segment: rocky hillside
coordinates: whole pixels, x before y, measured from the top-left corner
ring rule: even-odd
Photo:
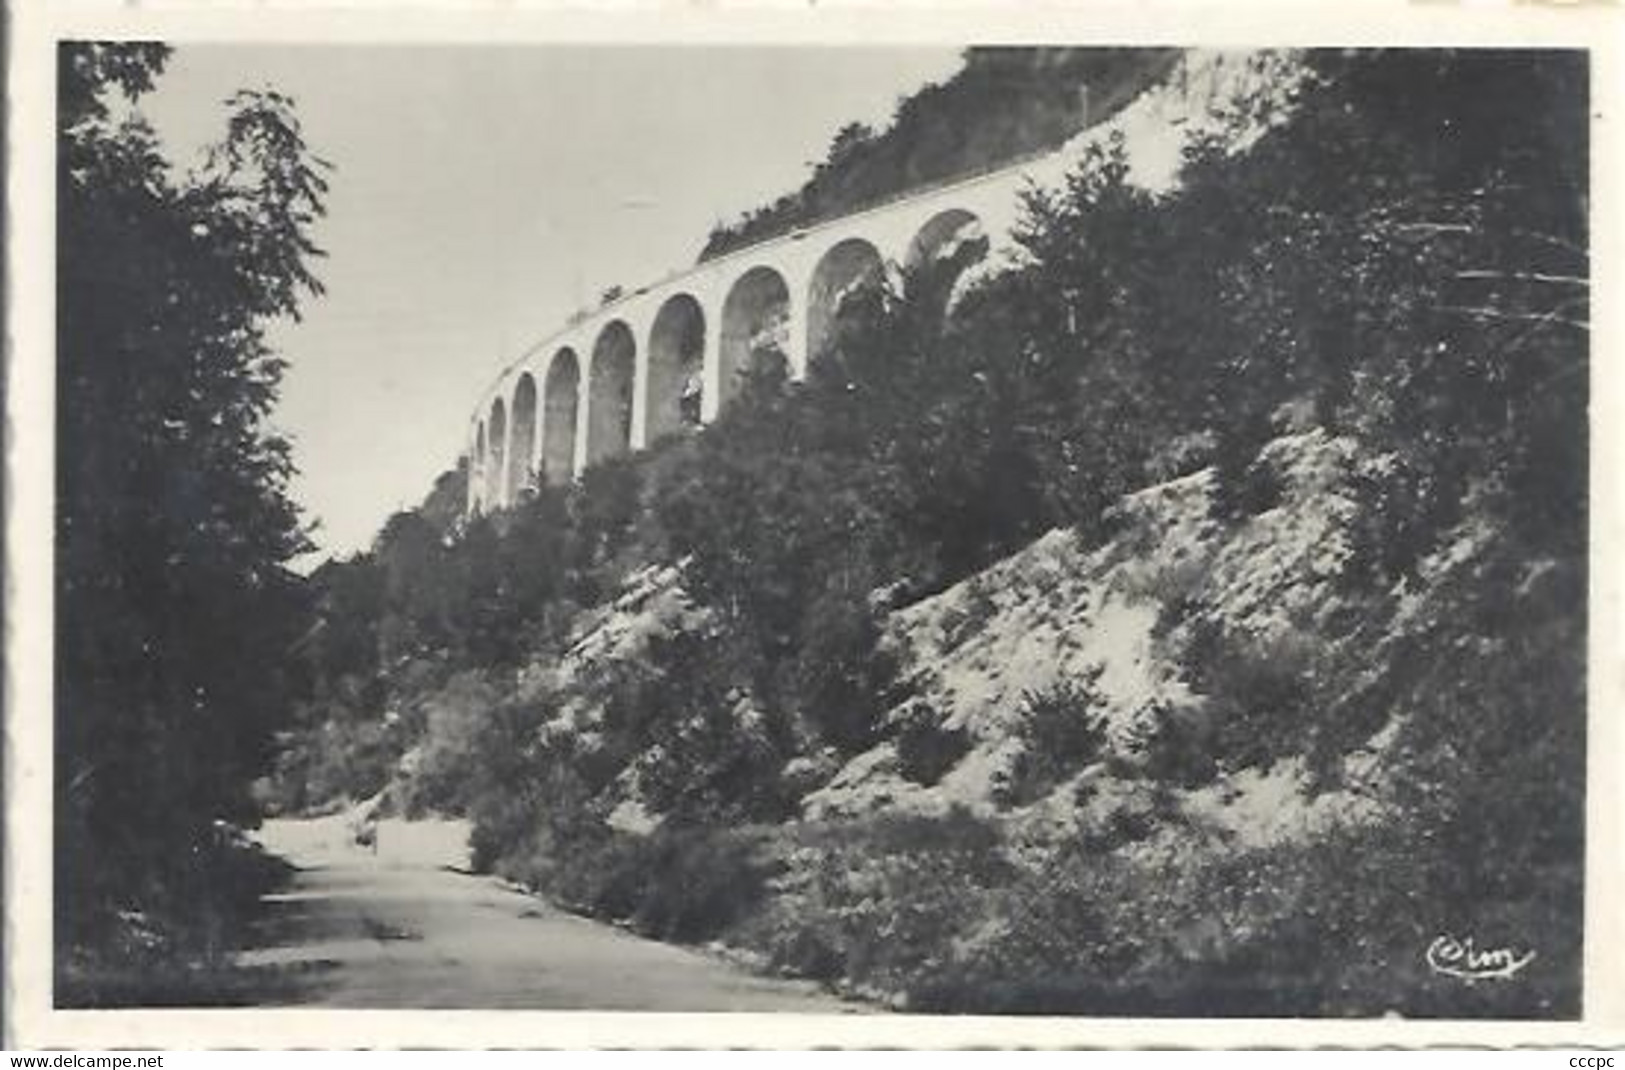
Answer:
[[[1145,744],[1168,718],[1211,726],[1222,714],[1181,667],[1198,632],[1244,635],[1261,649],[1284,651],[1315,622],[1349,609],[1336,593],[1352,505],[1344,490],[1352,447],[1317,430],[1275,439],[1259,456],[1284,482],[1281,504],[1232,530],[1211,521],[1211,468],[1127,495],[1113,510],[1122,530],[1106,544],[1090,549],[1074,530],[1057,529],[1011,557],[890,618],[886,639],[901,652],[912,697],[887,715],[903,734],[858,756],[806,802],[809,815],[850,815],[888,806],[939,814],[956,805],[993,813],[1022,767],[1040,759],[1055,766],[1060,756],[1027,753],[1041,741],[1024,737],[1024,721],[1047,696],[1066,696],[1086,680],[1092,700],[1056,715],[1098,719],[1101,739],[1085,765],[1056,769],[1029,807],[1060,823],[1054,834],[1077,835],[1077,825],[1119,820],[1105,801],[1073,809],[1080,790],[1099,798],[1113,781],[1144,782],[1146,771]],[[1375,786],[1360,784],[1309,800],[1302,757],[1293,755],[1265,770],[1248,769],[1218,789],[1206,786],[1191,793],[1192,815],[1252,844],[1310,830],[1317,814],[1358,812]],[[961,737],[965,753],[928,786],[920,784],[899,750],[911,729]],[[1347,766],[1370,766],[1370,752],[1347,755]]]
[[[1198,634],[1244,635],[1246,644],[1283,659],[1341,615],[1364,610],[1338,592],[1354,504],[1346,489],[1356,461],[1354,446],[1317,428],[1278,437],[1259,454],[1283,485],[1279,504],[1232,529],[1211,520],[1211,467],[1129,494],[1113,508],[1118,534],[1091,548],[1075,529],[1057,529],[942,592],[886,615],[883,642],[897,657],[904,700],[883,715],[892,737],[846,760],[797,799],[802,818],[820,822],[890,812],[939,817],[956,807],[1005,819],[1058,841],[1123,819],[1113,807],[1143,804],[1151,779],[1147,742],[1169,721],[1194,723],[1213,734],[1225,713],[1184,668]],[[596,750],[615,681],[629,672],[651,671],[650,646],[712,629],[711,615],[684,591],[681,564],[635,572],[615,598],[577,618],[562,652],[520,672],[520,697],[548,696],[556,712],[540,729],[586,754]],[[1316,791],[1302,753],[1257,761],[1178,794],[1189,821],[1254,846],[1307,836],[1330,820],[1374,820],[1385,787],[1374,772],[1398,725],[1390,719],[1342,754],[1333,789]],[[1051,696],[1055,719],[1097,723],[1098,739],[1085,755],[1033,754],[1027,720]],[[652,755],[637,752],[604,802],[627,830],[648,831],[664,816],[638,793],[636,771]],[[1430,587],[1474,558],[1467,533],[1423,570]],[[819,754],[797,754],[782,771],[787,784],[804,787],[818,779]],[[1012,800],[1012,781],[1039,759],[1051,770],[1021,801]],[[1417,596],[1387,626],[1429,614]],[[753,714],[743,696],[734,717],[746,733]]]
[[[1186,987],[1172,976],[1227,943],[1225,919],[1272,933],[1291,909],[1338,909],[1300,860],[1338,843],[1368,864],[1392,865],[1414,822],[1414,752],[1438,695],[1406,651],[1462,611],[1462,592],[1484,583],[1500,550],[1479,517],[1467,519],[1409,581],[1376,600],[1349,591],[1342,581],[1359,509],[1352,481],[1371,464],[1354,442],[1317,428],[1284,429],[1257,457],[1279,489],[1275,503],[1233,525],[1213,520],[1211,466],[1123,496],[1111,510],[1115,534],[1097,545],[1062,527],[934,596],[886,613],[881,644],[895,656],[902,699],[884,714],[883,740],[847,759],[813,745],[781,761],[772,777],[792,806],[781,822],[697,836],[686,819],[662,811],[671,784],[647,791],[646,777],[670,777],[668,748],[725,730],[744,761],[771,760],[764,713],[740,690],[722,719],[679,718],[662,741],[629,750],[613,745],[628,677],[681,687],[661,646],[717,632],[716,618],[683,589],[683,563],[635,572],[617,597],[577,618],[563,650],[520,671],[513,701],[550,711],[533,735],[583,768],[608,762],[592,804],[620,846],[595,848],[573,864],[611,872],[568,878],[529,850],[486,859],[504,873],[589,911],[622,914],[667,935],[713,935],[763,966],[825,976],[854,992],[908,1006],[967,1008],[968,991],[942,992],[940,978],[1013,980],[998,963],[1015,917],[994,924],[1018,900],[1072,879],[1081,858],[1144,893],[1154,887],[1184,920],[1158,933],[1156,917],[1118,917],[1131,933],[1172,942],[1153,955],[1136,998],[1178,1008]],[[670,902],[733,894],[706,882],[681,894],[666,882],[695,880],[695,865],[753,891],[726,924],[693,931],[663,915]],[[1511,604],[1531,620],[1551,619],[1573,564],[1526,561]],[[649,850],[657,856],[661,901],[617,901],[618,868]],[[898,909],[924,911],[922,945],[884,956],[869,944]],[[903,877],[970,881],[961,903],[913,902]],[[1042,977],[1023,980],[1020,999],[1062,1008],[1083,997]],[[1380,930],[1371,936],[1425,992],[1416,948]],[[1409,696],[1354,724],[1343,724],[1371,694]],[[1219,872],[1237,873],[1236,902],[1207,902]],[[1548,976],[1539,995],[1551,1006],[1569,982]],[[1548,911],[1569,894],[1556,887],[1539,896]],[[391,790],[408,799],[417,789],[407,774]],[[1273,1006],[1314,1008],[1283,991]],[[1428,917],[1450,918],[1449,904],[1429,903]],[[1495,641],[1462,632],[1453,643]],[[1029,967],[1057,966],[1041,955]]]

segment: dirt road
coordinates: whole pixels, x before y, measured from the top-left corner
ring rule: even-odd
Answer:
[[[807,984],[758,977],[708,954],[648,940],[562,911],[493,880],[460,872],[465,830],[454,823],[382,823],[376,853],[355,846],[342,818],[268,822],[259,839],[299,868],[291,887],[266,899],[267,911],[239,965],[265,978],[265,1002],[360,1008],[590,1009],[660,1011],[800,1011],[830,1013],[862,1011]]]

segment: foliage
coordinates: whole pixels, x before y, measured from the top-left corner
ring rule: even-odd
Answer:
[[[925,786],[934,785],[968,753],[974,744],[970,734],[963,729],[948,729],[943,725],[941,715],[926,702],[912,701],[903,705],[891,717],[896,729],[895,745],[900,773],[907,779]]]
[[[1415,826],[1331,830],[1319,842],[1226,852],[1195,851],[1144,858],[1065,853],[983,896],[983,926],[958,943],[958,955],[910,978],[911,1006],[938,1012],[1243,1016],[1377,1016],[1397,1008],[1410,1017],[1570,1016],[1578,1011],[1578,959],[1552,908],[1568,894],[1524,881],[1521,898],[1487,913],[1449,897],[1450,863],[1434,854]],[[1519,985],[1468,985],[1430,972],[1423,956],[1439,935],[1469,932],[1494,946],[1529,947],[1525,941],[1548,938],[1562,951]]]
[[[778,820],[786,816],[791,801],[782,796],[778,774],[791,748],[784,718],[756,708],[751,692],[731,675],[739,659],[729,656],[728,645],[688,631],[651,643],[648,668],[630,674],[628,679],[609,693],[605,708],[605,728],[610,747],[629,758],[642,797],[658,812],[679,824],[703,823],[727,825],[745,821]]]
[[[963,601],[947,607],[941,622],[941,647],[946,651],[953,651],[967,639],[981,632],[997,613],[999,606],[988,584],[973,581],[966,586]]]
[[[1063,679],[1047,690],[1023,692],[1021,713],[1015,723],[1015,736],[1022,746],[1010,767],[1001,794],[1004,801],[1021,806],[1043,797],[1048,791],[1099,758],[1106,743],[1105,724],[1101,712],[1104,702],[1097,685],[1103,668],[1098,666],[1080,677]]]
[[[319,807],[333,800],[369,798],[382,790],[391,779],[402,752],[402,739],[381,720],[355,712],[333,717],[291,740],[279,756],[275,769],[278,790],[274,795],[277,809],[292,812]]]
[[[681,827],[658,829],[648,837],[622,840],[614,898],[601,898],[598,903],[610,916],[627,918],[639,931],[661,938],[695,942],[718,938],[757,907],[767,895],[767,868],[761,856],[760,834],[752,829]]]
[[[1228,769],[1268,768],[1281,757],[1305,753],[1313,726],[1316,686],[1309,644],[1287,634],[1268,641],[1235,632],[1210,615],[1194,619],[1180,665],[1185,679],[1205,700],[1204,719],[1212,728],[1203,750]]]
[[[1157,700],[1143,710],[1138,722],[1143,727],[1130,745],[1143,774],[1156,782],[1190,788],[1199,787],[1211,782],[1220,772],[1215,752],[1211,719],[1198,710]]]
[[[1069,521],[1094,538],[1105,536],[1105,508],[1123,493],[1141,484],[1143,469],[1156,444],[1191,427],[1190,376],[1181,366],[1191,359],[1171,360],[1151,349],[1167,326],[1149,302],[1166,277],[1166,214],[1148,194],[1129,184],[1125,144],[1118,139],[1088,147],[1060,192],[1030,191],[1025,197],[1026,218],[1014,236],[1032,260],[1028,270],[1009,273],[966,299],[966,343],[980,350],[982,367],[1007,397],[1012,426],[1021,432],[1011,444],[1026,471],[1027,512],[1052,523]]]
[[[260,898],[285,886],[293,868],[225,825],[217,825],[196,845],[183,865],[190,886],[208,893],[150,903],[146,909],[125,909],[104,923],[98,943],[69,945],[59,957],[53,986],[53,1001],[61,1007],[107,1009],[134,1007],[184,1007],[249,1005],[266,994],[266,978],[243,969],[235,958],[261,908]]]
[[[406,807],[409,813],[432,812],[456,814],[465,812],[486,771],[479,763],[482,745],[481,736],[488,712],[502,700],[502,692],[485,673],[465,670],[453,676],[442,688],[433,692],[424,700],[425,723],[419,738],[417,759],[407,780]]]
[[[826,980],[839,979],[881,993],[906,991],[912,979],[932,973],[946,962],[954,939],[978,923],[986,890],[1006,882],[1011,872],[994,829],[964,810],[954,810],[940,819],[885,815],[861,824],[798,827],[785,847],[785,872],[774,881],[775,895],[762,911],[735,930],[739,938],[764,951],[778,968]]]
[[[567,860],[573,850],[603,834],[602,812],[591,805],[596,791],[594,764],[581,739],[568,733],[548,732],[544,727],[556,711],[549,702],[509,699],[487,710],[474,735],[470,762],[483,773],[470,787],[467,808],[475,827],[470,841],[472,864],[476,870],[492,870],[504,859],[526,851],[556,860]]]
[[[162,71],[169,50],[155,45],[67,43],[59,55],[58,199],[57,800],[58,941],[96,943],[121,908],[175,911],[209,894],[185,870],[194,848],[209,838],[215,820],[253,821],[249,785],[269,763],[274,735],[301,683],[286,654],[307,627],[303,590],[284,566],[308,546],[287,488],[292,469],[288,443],[265,426],[285,365],[266,339],[272,320],[298,316],[303,299],[319,294],[312,229],[323,210],[327,166],[305,148],[291,99],[270,91],[235,94],[227,103],[226,132],[197,173],[177,176],[133,104]]]

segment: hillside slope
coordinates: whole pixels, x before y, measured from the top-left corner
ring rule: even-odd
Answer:
[[[1459,623],[1463,592],[1481,589],[1503,549],[1480,517],[1469,519],[1408,585],[1377,601],[1344,591],[1339,581],[1357,511],[1349,484],[1364,464],[1353,442],[1313,429],[1285,431],[1259,454],[1280,481],[1279,501],[1232,526],[1212,520],[1213,471],[1207,468],[1127,495],[1115,506],[1116,534],[1097,547],[1060,528],[937,595],[888,614],[884,629],[908,697],[889,711],[885,740],[843,762],[815,747],[790,757],[776,777],[797,813],[780,824],[701,833],[669,821],[641,778],[665,764],[673,738],[612,754],[618,683],[635,676],[682,687],[652,650],[681,636],[707,635],[711,618],[684,592],[681,566],[640,571],[611,603],[580,618],[561,656],[521,674],[518,698],[553,711],[534,732],[582,767],[609,758],[590,810],[604,815],[616,838],[589,848],[555,832],[544,849],[491,857],[498,870],[589,911],[624,917],[661,935],[717,935],[772,967],[813,974],[904,1005],[950,1009],[975,1005],[974,984],[1012,985],[1013,1007],[1065,1009],[1128,998],[1176,1010],[1207,982],[1176,976],[1215,955],[1225,962],[1268,945],[1299,909],[1339,927],[1357,910],[1385,967],[1370,983],[1407,976],[1412,1010],[1429,1006],[1423,937],[1461,922],[1460,905],[1429,899],[1426,859],[1410,854],[1417,813],[1408,771],[1439,696],[1425,666],[1403,652],[1446,628],[1456,649],[1496,642]],[[1054,975],[1078,934],[1055,930],[1056,948],[1007,961],[1035,924],[1059,926],[1056,882],[1070,883],[1132,943],[1130,982],[1098,974],[1101,946],[1090,945],[1085,964]],[[1571,629],[1578,625],[1560,592],[1574,580],[1572,563],[1525,560],[1508,611]],[[1510,916],[1545,947],[1563,948],[1563,903],[1577,892],[1573,871],[1547,871]],[[1565,1006],[1575,981],[1559,958],[1526,990],[1481,992],[1480,1009]],[[1321,860],[1329,854],[1348,866],[1415,866],[1382,874],[1387,906],[1348,903]],[[763,718],[741,692],[723,725],[743,759],[760,760]],[[1266,997],[1277,1010],[1322,1011],[1312,977]],[[869,942],[905,920],[924,929],[885,953]],[[726,923],[696,929],[670,912],[720,910]],[[1354,716],[1368,694],[1386,695],[1378,716]],[[626,898],[629,873],[642,872],[652,891]],[[1099,900],[1133,890],[1156,909]],[[674,725],[678,735],[718,730],[698,719]],[[1267,996],[1232,978],[1253,1004]]]
[[[1280,504],[1231,531],[1211,520],[1211,469],[1132,493],[1115,507],[1121,531],[1104,545],[1090,550],[1075,531],[1055,530],[1021,552],[890,619],[887,639],[905,653],[904,672],[914,696],[888,716],[901,726],[925,710],[941,731],[965,735],[969,750],[930,787],[911,781],[899,766],[896,742],[886,742],[853,760],[806,804],[811,816],[850,815],[885,806],[935,814],[957,805],[994,810],[1022,750],[1021,717],[1035,700],[1086,679],[1098,693],[1098,706],[1066,712],[1102,720],[1103,738],[1091,768],[1077,768],[1038,799],[1063,821],[1082,778],[1098,787],[1110,766],[1144,777],[1143,745],[1165,717],[1212,718],[1211,703],[1185,678],[1180,665],[1193,634],[1203,629],[1244,634],[1264,648],[1278,648],[1349,606],[1334,590],[1345,557],[1344,532],[1353,505],[1344,494],[1352,445],[1316,430],[1277,439],[1264,450],[1260,462],[1278,469],[1285,486]],[[1226,811],[1212,816],[1248,843],[1262,843],[1346,799],[1303,798],[1301,759],[1267,777],[1255,770],[1215,794],[1225,797]],[[1086,810],[1077,819],[1109,822],[1115,817]]]

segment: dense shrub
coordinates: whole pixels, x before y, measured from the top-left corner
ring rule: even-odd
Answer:
[[[594,804],[599,785],[593,783],[596,770],[579,737],[565,732],[547,732],[543,728],[556,711],[547,702],[508,699],[487,710],[474,738],[473,761],[482,773],[468,794],[468,812],[474,823],[470,844],[474,869],[490,870],[541,840],[543,857],[558,857],[563,851],[550,849],[593,835],[602,828],[602,813]]]
[[[641,797],[655,811],[682,823],[719,824],[782,819],[790,807],[779,773],[791,750],[791,729],[785,718],[761,707],[751,689],[737,647],[725,635],[686,631],[652,640],[642,664],[624,669],[604,693],[606,744],[634,775]]]
[[[718,938],[753,913],[766,898],[772,866],[764,849],[764,829],[664,825],[643,836],[598,829],[565,836],[539,830],[514,847],[497,867],[499,871],[567,906],[600,916],[629,923],[637,931],[657,938],[696,943]]]
[[[421,704],[425,711],[425,725],[419,738],[417,761],[404,780],[405,805],[410,814],[426,811],[453,814],[464,813],[471,795],[486,772],[479,763],[481,744],[479,737],[493,708],[501,701],[501,692],[484,673],[464,672],[452,678],[443,688],[432,692]]]
[[[897,698],[893,656],[880,645],[881,628],[868,596],[872,586],[867,571],[859,570],[857,576],[842,576],[819,593],[805,611],[800,630],[802,641],[780,674],[775,693],[784,696],[785,704],[797,710],[821,740],[843,754],[856,754],[876,741],[885,709]]]
[[[1000,794],[1001,801],[1013,805],[1025,805],[1041,798],[1057,785],[1099,758],[1106,742],[1105,721],[1102,713],[1105,703],[1097,684],[1104,667],[1097,666],[1077,677],[1062,679],[1047,689],[1023,691],[1021,710],[1015,722],[1015,735],[1022,746],[1010,766]]]
[[[1233,631],[1211,615],[1198,615],[1190,624],[1187,642],[1181,658],[1181,670],[1190,686],[1205,698],[1204,721],[1210,728],[1201,748],[1225,769],[1269,768],[1276,760],[1306,753],[1318,713],[1309,638],[1289,633],[1269,641]]]
[[[1215,755],[1214,736],[1211,720],[1203,709],[1174,705],[1166,701],[1153,701],[1136,719],[1139,728],[1129,746],[1142,774],[1160,783],[1195,789],[1210,782],[1219,774],[1219,764]]]
[[[892,722],[896,729],[895,744],[899,770],[906,779],[925,786],[934,785],[968,753],[975,741],[964,728],[950,729],[944,726],[941,714],[926,702],[914,701],[905,704],[893,714]]]
[[[647,837],[629,841],[621,857],[623,870],[635,884],[635,894],[617,905],[639,930],[658,937],[698,943],[721,936],[759,907],[766,897],[768,872],[761,844],[762,832],[747,829],[661,827]]]
[[[1552,888],[1484,914],[1447,897],[1448,869],[1413,826],[1333,829],[1316,842],[1230,852],[1192,851],[1136,858],[1071,851],[980,898],[982,922],[956,943],[957,953],[906,979],[912,1008],[942,1012],[1219,1016],[1378,1015],[1396,1009],[1407,1015],[1480,1017],[1573,1015],[1578,1009],[1578,955],[1551,907],[1568,893]],[[1540,967],[1540,953],[1520,985],[1470,984],[1432,972],[1424,956],[1436,937],[1475,932],[1480,946],[1551,947],[1553,959]]]
[[[368,798],[380,791],[389,781],[402,752],[402,741],[391,727],[369,715],[336,716],[295,738],[279,757],[274,777],[273,797],[280,809],[298,812],[339,800]]]
[[[942,616],[941,623],[942,638],[941,643],[943,651],[951,652],[962,644],[966,639],[979,633],[998,612],[998,604],[987,584],[973,581],[967,584],[963,600],[948,607]]]
[[[268,978],[240,966],[235,957],[247,945],[263,909],[260,897],[283,888],[294,871],[290,865],[247,840],[239,831],[222,823],[215,826],[182,861],[176,876],[187,899],[153,903],[146,909],[127,909],[99,919],[88,940],[68,950],[57,964],[53,997],[58,1005],[84,1008],[246,1006],[267,997]]]
[[[827,980],[839,978],[884,993],[904,993],[911,978],[938,969],[951,953],[952,941],[981,919],[986,891],[1008,880],[1011,873],[996,829],[966,811],[957,809],[940,818],[883,815],[867,821],[793,828],[784,851],[784,872],[774,883],[774,895],[762,912],[735,934],[766,953],[777,968]]]

